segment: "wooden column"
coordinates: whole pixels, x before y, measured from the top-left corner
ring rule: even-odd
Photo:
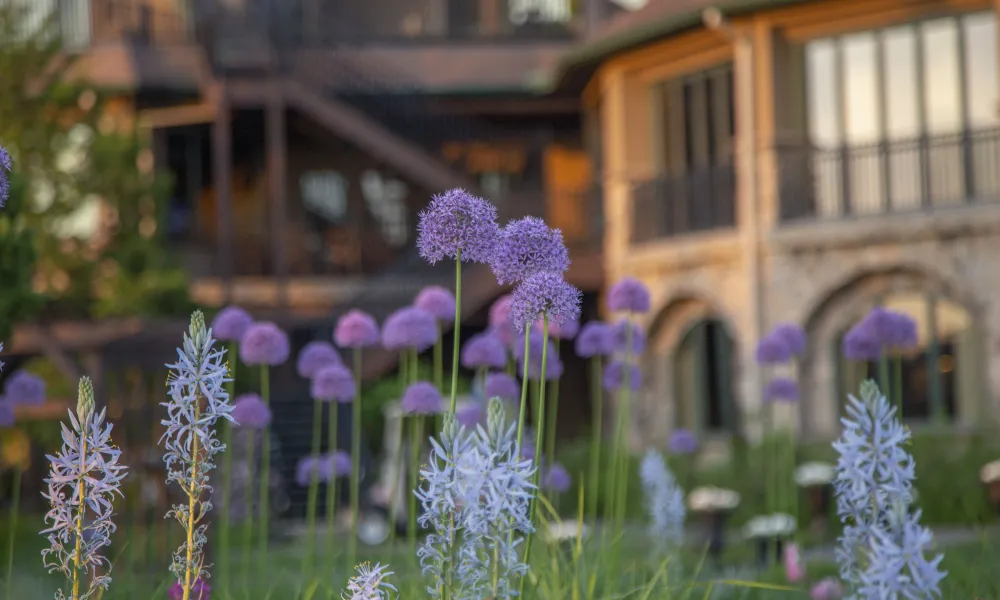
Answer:
[[[267,101],[266,118],[267,176],[269,188],[269,223],[272,272],[277,281],[277,301],[279,306],[287,306],[288,265],[286,247],[286,220],[287,145],[285,114],[285,106],[279,79],[273,77]]]
[[[192,211],[191,218],[191,228],[190,235],[199,240],[205,232],[205,225],[202,221],[202,215],[199,209],[199,200],[204,184],[201,136],[200,129],[193,127],[188,132],[185,139],[185,147],[187,178],[186,177],[187,188],[184,192],[188,200],[188,205]]]
[[[232,158],[231,105],[224,82],[220,82],[216,91],[217,110],[212,132],[213,174],[215,193],[218,274],[223,282],[223,303],[227,304],[233,301],[233,219],[231,186],[232,180]]]

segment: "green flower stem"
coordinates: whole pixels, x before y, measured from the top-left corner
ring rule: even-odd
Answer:
[[[14,469],[10,512],[7,550],[6,589],[5,598],[13,598],[11,592],[13,573],[13,566],[15,547],[15,542],[19,518],[21,487],[23,471],[20,465],[16,465]]]
[[[246,452],[247,470],[247,480],[244,493],[246,508],[243,524],[243,544],[245,585],[249,585],[249,577],[253,570],[249,567],[253,545],[254,501],[254,487],[255,435],[253,429],[247,429],[246,434],[248,439]]]
[[[434,384],[437,389],[443,393],[443,339],[440,324],[438,324],[438,336],[433,349]]]
[[[546,433],[546,456],[550,465],[556,463],[556,439],[559,397],[560,381],[561,378],[556,378],[549,389],[548,412],[545,419],[547,428]],[[560,341],[556,339],[555,344],[556,353],[558,357],[560,347]]]
[[[543,316],[543,328],[541,364],[538,399],[537,423],[535,423],[536,432],[535,455],[535,463],[536,469],[531,480],[538,490],[536,494],[541,494],[539,486],[541,471],[541,451],[543,447],[545,426],[545,395],[549,325],[548,314]],[[532,544],[535,533],[528,533],[525,545],[524,563],[530,566]],[[532,495],[529,506],[529,518],[531,523],[535,525],[538,508],[537,495]],[[520,588],[519,596],[524,598],[524,584],[527,577],[522,577],[519,584]],[[529,364],[526,352],[525,361],[525,368]],[[527,377],[527,370],[524,376]],[[549,459],[551,465],[551,457]]]
[[[423,416],[415,415],[409,418],[411,430],[410,437],[411,446],[409,476],[409,490],[416,490],[417,486],[423,426]],[[416,558],[417,536],[417,511],[416,494],[408,493],[408,511],[407,534],[412,556]]]
[[[228,421],[224,424],[223,441],[227,449],[223,454],[221,513],[220,550],[220,566],[221,591],[223,595],[229,595],[230,585],[230,537],[231,511],[230,507],[232,468],[232,445],[234,425]],[[237,344],[234,340],[228,343],[228,363],[230,380],[226,385],[226,390],[232,404],[235,394],[235,378],[237,362]]]
[[[762,446],[763,468],[765,479],[765,505],[767,513],[774,513],[777,509],[777,500],[775,491],[776,473],[776,466],[772,454],[774,427],[771,402],[765,402],[761,407],[762,435]]]
[[[524,421],[525,423],[528,394],[528,364],[530,357],[530,326],[525,328],[524,337],[524,347],[522,373],[522,386],[519,413],[517,427],[517,445],[519,449],[522,448]]]
[[[323,401],[314,398],[314,406],[312,428],[311,458],[314,462],[309,484],[307,499],[307,548],[303,558],[303,565],[302,569],[304,574],[309,574],[313,568],[316,549],[316,520],[318,488],[319,490],[318,463],[320,454],[322,430],[322,423]]]
[[[400,424],[396,438],[396,448],[392,463],[397,470],[390,486],[389,505],[390,521],[388,547],[392,547],[396,534],[398,510],[396,499],[398,492],[399,469],[402,468],[402,458],[403,430],[404,426],[401,401],[398,406],[400,413]],[[405,391],[409,381],[408,374],[409,359],[406,351],[401,351],[399,360],[400,401]]]
[[[357,392],[352,408],[351,460],[350,487],[351,522],[351,535],[349,541],[349,568],[356,564],[357,556],[358,530],[360,517],[359,492],[361,433],[362,401],[362,352],[361,348],[354,348],[353,353],[353,367],[355,383],[357,387]]]
[[[897,417],[901,423],[903,418],[902,389],[902,378],[903,374],[902,369],[902,355],[898,354],[895,358],[894,363],[894,383],[893,390],[894,404],[897,409]]]
[[[592,519],[596,519],[598,512],[599,482],[600,476],[601,444],[603,436],[603,408],[602,363],[600,356],[595,356],[589,359],[591,370],[592,416],[593,420],[589,483],[587,492],[590,497],[589,506],[589,513]]]
[[[335,544],[336,506],[339,478],[335,472],[331,470],[331,475],[327,482],[326,489],[326,532],[327,536],[326,551],[328,558],[332,559],[335,553]],[[328,423],[328,452],[330,453],[331,461],[338,448],[338,427],[339,405],[333,401],[330,405],[330,411]]]
[[[890,370],[888,357],[884,350],[880,352],[878,364],[879,385],[883,393],[890,397],[896,396],[893,392],[891,396],[888,395],[895,390],[890,389]]]
[[[461,249],[456,254],[456,266],[455,301],[456,305],[455,312],[455,319],[453,325],[453,349],[451,378],[450,401],[450,412],[454,414],[456,409],[458,382],[458,368],[460,349],[461,305],[462,293],[461,282]]]
[[[262,448],[262,462],[260,488],[261,521],[259,543],[259,573],[266,573],[268,564],[267,558],[269,538],[269,513],[270,469],[270,424],[263,429]],[[261,394],[264,404],[269,405],[270,390],[269,365],[261,365]]]

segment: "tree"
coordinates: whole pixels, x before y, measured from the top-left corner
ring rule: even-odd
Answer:
[[[0,304],[0,322],[10,324],[34,316],[44,303],[44,316],[77,318],[117,315],[145,315],[186,314],[190,311],[185,274],[171,263],[162,242],[161,213],[172,183],[153,172],[148,140],[133,119],[116,118],[109,108],[117,93],[99,89],[71,76],[72,57],[63,51],[55,13],[42,13],[44,3],[25,0],[0,3],[0,138],[17,164],[12,182],[10,215],[2,215],[0,225],[0,277],[4,290]],[[20,284],[23,299],[7,300],[10,283]]]

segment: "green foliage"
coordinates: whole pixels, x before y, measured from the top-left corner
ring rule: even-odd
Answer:
[[[5,207],[0,213],[0,280],[3,291],[0,295],[0,340],[9,338],[15,323],[31,319],[41,308],[44,299],[34,292],[32,280],[37,259],[33,233],[26,225],[23,216],[23,208],[25,201],[25,188],[23,180],[15,173],[11,178],[11,192]]]

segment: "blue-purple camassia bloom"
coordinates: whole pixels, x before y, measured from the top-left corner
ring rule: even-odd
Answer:
[[[533,275],[522,281],[512,294],[511,303],[510,319],[516,331],[521,334],[537,320],[544,317],[551,321],[560,323],[566,320],[579,319],[581,296],[579,290],[567,282],[560,273],[542,272]]]
[[[651,519],[652,538],[666,545],[668,549],[674,549],[680,546],[683,541],[686,510],[684,499],[684,491],[680,487],[661,454],[653,450],[649,450],[640,464],[640,477],[643,485],[646,507]]]
[[[227,448],[216,436],[216,426],[220,419],[232,422],[232,410],[225,384],[231,381],[226,365],[225,350],[217,348],[211,330],[206,328],[203,313],[194,311],[189,329],[185,335],[175,363],[169,364],[168,401],[160,404],[167,409],[167,418],[160,422],[167,428],[160,441],[164,446],[164,458],[168,483],[177,483],[187,498],[184,502],[173,505],[168,515],[178,521],[190,535],[191,546],[186,540],[174,554],[171,569],[179,581],[205,579],[207,575],[203,552],[208,524],[203,521],[203,516],[212,509],[209,475],[214,466],[213,457]]]
[[[387,578],[394,574],[385,570],[387,568],[377,563],[373,566],[368,563],[363,563],[357,567],[357,574],[349,580],[348,586],[341,596],[342,600],[391,600],[397,592],[396,588],[388,582]]]
[[[833,444],[839,454],[834,485],[837,496],[837,510],[844,527],[836,554],[841,578],[864,599],[927,598],[939,596],[938,585],[945,574],[938,570],[940,556],[928,561],[923,556],[930,543],[930,532],[919,526],[919,512],[908,514],[913,496],[914,460],[903,447],[911,435],[896,418],[896,412],[873,381],[862,383],[860,399],[850,395],[842,436]]]
[[[50,572],[61,572],[71,588],[78,582],[81,592],[76,598],[83,600],[93,597],[110,584],[111,563],[101,550],[111,544],[110,536],[117,530],[112,520],[114,495],[122,496],[120,487],[127,468],[119,463],[121,451],[111,444],[112,424],[105,424],[105,411],[95,412],[93,385],[88,377],[80,379],[76,414],[69,410],[70,427],[62,424],[63,448],[55,455],[47,455],[50,466],[49,478],[44,479],[48,490],[42,494],[51,507],[45,518],[48,527],[40,533],[47,536],[50,547],[42,551],[43,563]],[[56,597],[66,597],[61,590]]]
[[[417,246],[421,256],[430,263],[434,264],[447,258],[460,259],[465,262],[491,263],[495,255],[499,236],[499,228],[497,224],[497,210],[490,202],[472,195],[461,189],[454,189],[434,197],[429,205],[419,214]]]
[[[456,308],[456,300],[451,291],[441,286],[432,285],[424,288],[418,293],[414,300],[413,305],[426,311],[433,315],[439,321],[449,323],[454,321]]]
[[[495,254],[490,265],[500,284],[516,284],[535,274],[543,272],[562,273],[568,270],[570,263],[569,255],[560,230],[551,228],[541,218],[529,216],[509,222],[501,231]]]
[[[481,427],[470,433],[461,428],[451,414],[445,414],[445,425],[439,439],[431,439],[433,450],[428,465],[420,472],[424,483],[416,492],[424,508],[419,523],[431,531],[418,553],[424,573],[431,581],[428,591],[433,598],[442,597],[447,581],[453,580],[452,598],[511,598],[517,594],[517,578],[525,575],[527,568],[518,549],[525,535],[533,531],[527,510],[535,489],[530,481],[535,471],[531,461],[521,458],[515,439],[515,426],[507,427],[502,401],[490,400],[486,429]]]

